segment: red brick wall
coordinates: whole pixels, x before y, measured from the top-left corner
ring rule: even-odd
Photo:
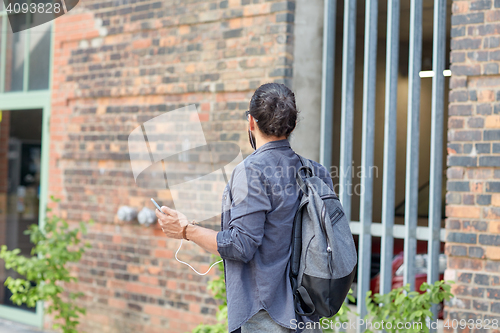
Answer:
[[[447,277],[456,281],[452,291],[458,298],[446,307],[447,319],[481,319],[500,319],[500,113],[500,77],[499,73],[500,53],[500,1],[485,1],[454,1],[452,8],[451,70],[449,115],[448,126],[448,155],[447,232],[446,252],[448,256],[448,266]]]
[[[206,282],[214,276],[200,277],[172,259],[179,242],[167,240],[156,227],[147,228],[118,221],[115,215],[119,206],[150,207],[149,198],[154,197],[167,206],[172,203],[170,192],[139,189],[134,182],[128,157],[127,138],[129,133],[144,122],[169,110],[193,103],[200,105],[207,140],[233,141],[248,149],[243,112],[247,107],[253,90],[263,83],[273,81],[291,84],[293,11],[294,1],[239,0],[219,1],[144,1],[125,4],[90,0],[79,3],[78,7],[56,21],[53,98],[50,133],[51,137],[49,193],[63,199],[54,211],[74,222],[92,218],[97,222],[91,229],[87,239],[93,247],[73,270],[80,278],[79,286],[72,289],[86,293],[82,303],[88,310],[87,318],[83,320],[81,329],[88,332],[186,332],[202,322],[212,322],[217,308],[216,303],[206,290]],[[211,258],[190,244],[183,247],[183,254],[205,270]]]

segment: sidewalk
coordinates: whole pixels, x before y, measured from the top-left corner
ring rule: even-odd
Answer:
[[[49,333],[39,329],[21,324],[2,319],[0,319],[0,333]]]

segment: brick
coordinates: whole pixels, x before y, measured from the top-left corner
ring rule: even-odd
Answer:
[[[452,117],[448,119],[448,128],[460,129],[464,127],[464,119],[460,118]]]
[[[474,300],[473,301],[473,307],[476,311],[480,311],[484,312],[488,311],[489,307],[489,303],[484,301]]]
[[[491,63],[483,65],[483,69],[482,74],[488,75],[492,75],[500,73],[499,72],[499,67],[497,63]]]
[[[477,92],[477,100],[480,102],[493,102],[495,99],[495,95],[493,91],[491,90],[482,90]]]
[[[489,193],[500,193],[500,182],[487,182],[486,185],[485,191]]]
[[[453,51],[452,53],[451,51],[450,58],[452,63],[460,63],[465,62],[466,58],[466,56],[465,52],[463,52]],[[465,34],[465,29],[463,29],[464,31]],[[453,28],[452,30],[454,30]]]
[[[484,141],[499,141],[500,139],[500,130],[485,130],[484,133]]]
[[[478,240],[480,244],[484,245],[493,246],[500,246],[500,235],[486,235],[482,234],[481,236],[480,234]]]
[[[494,313],[500,313],[500,302],[493,302],[495,303],[491,303],[491,312]]]
[[[465,246],[459,246],[453,245],[451,246],[447,246],[448,251],[447,253],[452,256],[460,256],[464,257],[467,256],[467,247]]]
[[[448,192],[446,195],[446,203],[449,204],[460,204],[461,202],[461,196],[459,193],[453,192]]]
[[[486,231],[488,227],[488,225],[486,222],[482,221],[463,221],[463,231],[472,232],[479,232]]]
[[[447,190],[450,191],[463,192],[467,192],[470,190],[469,183],[470,182],[464,181],[448,181],[447,184]]]
[[[495,167],[499,167],[500,165],[500,156],[481,156],[480,158],[479,156],[479,161],[478,165],[481,166]]]
[[[500,153],[500,143],[493,143],[492,146],[492,153],[494,153],[495,154]]]
[[[464,176],[464,169],[459,167],[451,167],[447,169],[447,178],[450,179],[462,179]]]
[[[447,217],[468,218],[480,218],[481,212],[481,211],[480,207],[472,207],[460,206],[448,205],[446,208],[446,215]]]
[[[485,124],[484,124],[486,128],[500,128],[500,115],[494,115],[490,116],[487,116],[485,119]]]
[[[474,279],[474,283],[479,285],[488,286],[489,286],[489,275],[481,274],[475,274]]]
[[[498,289],[488,288],[486,291],[486,297],[490,299],[499,300],[500,300],[500,289]]]
[[[492,112],[492,108],[491,103],[487,103],[489,104],[480,104],[476,105],[476,113],[479,115],[490,115]]]
[[[490,205],[491,203],[491,195],[477,195],[476,199],[476,203],[479,205]]]
[[[455,230],[461,229],[460,228],[461,226],[459,221],[455,220],[450,220],[449,218],[446,222],[446,229]],[[458,193],[457,195],[459,195]]]
[[[479,247],[471,246],[473,247],[469,247],[468,250],[469,257],[474,258],[483,258],[484,256],[484,252],[483,248]]]
[[[467,1],[454,1],[452,4],[452,13],[454,14],[461,13],[465,13],[469,11],[469,9],[470,3]]]
[[[468,53],[467,51],[467,56],[468,60],[475,62],[485,62],[489,60],[489,51],[469,51]],[[470,65],[468,65],[471,67],[474,67]],[[482,65],[477,65],[480,66]]]
[[[498,37],[489,37],[488,40],[489,44],[489,48],[496,48],[500,46],[500,38]]]
[[[463,153],[463,149],[462,144],[453,144],[449,143],[447,148],[448,154],[448,155],[461,154]]]
[[[500,0],[494,0],[494,7],[496,8],[500,8]]]
[[[470,90],[469,93],[469,97],[470,101],[477,101],[477,91],[475,90]]]
[[[483,260],[479,259],[474,259],[463,257],[448,257],[448,267],[454,269],[468,269],[476,271],[482,270],[483,266]],[[464,291],[464,293],[457,292],[456,295],[465,295],[463,296],[474,295],[479,296],[480,292],[479,288],[470,288],[470,290]]]
[[[458,281],[461,282],[469,284],[471,282],[473,273],[460,273],[458,276]]]
[[[481,140],[482,132],[478,130],[454,130],[448,132],[449,141],[477,141]]]
[[[491,260],[500,260],[500,247],[496,246],[494,247],[486,247],[485,256],[487,258]]]
[[[456,77],[452,76],[450,79],[450,89],[463,88],[467,87],[467,79],[464,77]],[[460,52],[463,56],[463,60],[461,61],[465,61],[465,53],[461,52]],[[459,61],[452,61],[455,62],[461,62]],[[454,53],[456,52],[451,52]]]
[[[467,167],[476,166],[477,164],[477,158],[475,157],[461,156],[448,156],[447,161],[447,165],[450,166],[462,166]]]
[[[478,63],[477,65],[452,65],[451,67],[452,75],[464,75],[466,76],[477,75],[481,74],[481,67]]]
[[[451,91],[450,94],[450,102],[463,102],[468,101],[468,95],[467,91]]]
[[[453,15],[452,18],[452,26],[459,25],[464,25],[478,23],[483,23],[484,21],[484,13],[471,13],[469,14],[457,15]]]
[[[469,118],[468,119],[467,124],[469,128],[482,128],[485,126],[485,122],[484,118],[480,117],[471,117]]]
[[[449,115],[452,116],[465,116],[472,115],[472,105],[467,105],[453,104],[455,105],[450,105],[449,110]],[[491,105],[490,108],[491,110]]]
[[[475,146],[476,152],[479,154],[489,154],[491,149],[490,144],[488,143],[476,143]]]
[[[500,234],[500,221],[489,221],[489,232],[493,234]]]
[[[473,205],[475,204],[474,195],[472,194],[463,194],[462,203],[465,205]]]
[[[241,29],[234,29],[226,31],[223,32],[223,37],[224,39],[237,38],[242,36],[243,29],[239,28]]]
[[[475,234],[464,233],[456,232],[449,232],[447,235],[447,242],[458,243],[476,244],[477,240],[477,235]]]
[[[500,270],[500,261],[493,261],[487,260],[485,266],[485,271],[490,272],[498,273]]]
[[[490,0],[479,0],[477,1],[472,1],[470,4],[470,10],[483,10],[490,9],[492,6],[492,1]]]
[[[500,11],[498,10],[490,10],[492,11],[487,11],[485,14],[485,21],[488,22],[496,22],[500,21]]]

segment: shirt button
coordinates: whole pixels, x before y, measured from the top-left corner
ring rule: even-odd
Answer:
[[[224,199],[228,198],[226,197],[228,196],[224,196]]]

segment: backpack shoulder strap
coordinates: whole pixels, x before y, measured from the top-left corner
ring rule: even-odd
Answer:
[[[297,154],[296,154],[299,158],[300,161],[302,165],[297,171],[295,176],[297,183],[301,189],[303,193],[307,195],[307,187],[304,181],[302,174],[304,174],[305,178],[314,176],[314,173],[312,163],[307,159]]]

